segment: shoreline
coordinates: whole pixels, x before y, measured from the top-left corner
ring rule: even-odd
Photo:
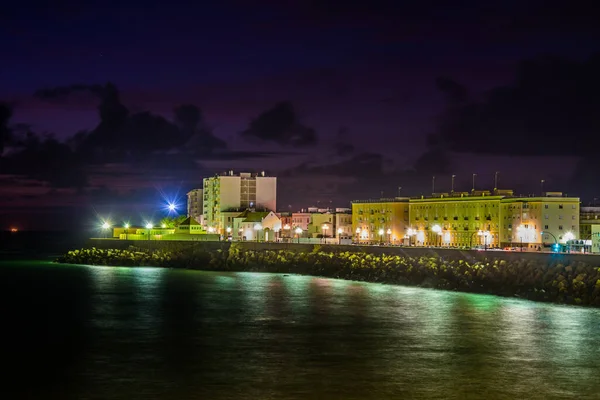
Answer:
[[[600,307],[600,268],[580,262],[562,263],[558,261],[551,263],[522,259],[509,260],[489,259],[468,261],[438,256],[411,256],[387,254],[372,254],[361,252],[328,252],[315,245],[312,252],[301,252],[290,250],[249,249],[233,244],[226,249],[208,249],[201,247],[176,250],[156,250],[133,248],[123,250],[92,248],[70,251],[55,261],[61,263],[132,267],[139,266],[227,272],[261,272],[306,275],[329,278],[437,289],[524,299],[543,302]]]

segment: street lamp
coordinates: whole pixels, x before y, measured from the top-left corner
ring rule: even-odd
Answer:
[[[256,233],[256,240],[258,243],[259,239],[259,232],[262,228],[262,225],[258,223],[254,225],[254,229]]]
[[[438,237],[441,238],[442,230],[441,226],[437,224],[433,226],[432,225],[432,230],[436,235],[436,247],[438,242]]]
[[[329,228],[327,224],[323,224],[322,227],[323,236],[326,240],[327,236],[327,231]]]
[[[408,236],[409,240],[409,246],[412,246],[412,237],[416,235],[417,234],[416,230],[412,228],[408,228],[407,231],[406,235]]]
[[[243,232],[243,228],[240,227],[238,230],[239,235],[239,239],[238,240],[242,241]]]
[[[386,232],[388,236],[388,241],[390,245],[391,243],[391,237],[392,231],[389,227]]]
[[[337,232],[338,236],[338,244],[341,244],[341,234],[343,233],[343,229],[342,228],[338,228]]]
[[[478,236],[483,238],[484,244],[484,250],[487,250],[487,244],[489,235],[490,237],[490,232],[486,230],[486,231],[479,230],[477,233]]]
[[[130,226],[129,223],[125,223],[124,226],[126,238],[127,241],[128,239],[128,231]]]
[[[357,227],[355,232],[356,232],[357,239],[357,243],[360,243],[360,238],[361,228],[359,227]]]
[[[153,224],[150,222],[149,221],[146,225],[146,229],[148,230],[148,240],[151,240],[151,229],[153,228]]]
[[[571,232],[570,231],[566,233],[563,238],[565,242],[567,245],[567,252],[570,253],[571,246],[569,242],[575,239],[575,235]]]
[[[104,238],[107,238],[107,233],[111,226],[109,222],[108,221],[104,221],[101,226],[101,227],[103,231]]]
[[[378,233],[380,238],[380,245],[382,242],[383,235],[384,233],[384,229],[379,229]]]
[[[288,239],[290,236],[290,230],[291,228],[289,224],[285,224],[283,228],[285,233],[285,235]]]
[[[296,233],[298,239],[298,243],[300,243],[300,235],[301,235],[303,231],[302,228],[298,227],[295,229],[295,233]]]

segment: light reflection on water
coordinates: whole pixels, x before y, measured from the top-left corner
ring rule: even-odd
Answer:
[[[476,398],[499,399],[532,398],[597,398],[600,391],[600,310],[557,306],[495,297],[299,276],[250,273],[218,273],[144,268],[64,267],[42,264],[0,268],[0,277],[42,288],[61,286],[61,296],[52,289],[27,292],[34,300],[26,304],[21,291],[7,292],[11,301],[24,304],[22,311],[32,318],[18,321],[25,330],[54,309],[53,335],[42,346],[52,346],[52,357],[70,356],[53,371],[54,380],[42,381],[38,398],[129,399],[133,398],[288,399],[325,398],[355,399],[438,398],[453,399]],[[25,353],[31,363],[46,353]]]

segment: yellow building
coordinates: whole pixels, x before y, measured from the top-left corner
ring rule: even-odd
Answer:
[[[579,231],[580,198],[565,197],[559,192],[553,192],[541,197],[511,197],[501,200],[501,245],[534,249],[539,249],[550,246],[555,243],[565,243],[570,240],[578,239]]]
[[[382,242],[394,244],[403,244],[409,223],[409,198],[389,198],[387,199],[360,200],[352,201],[352,229],[354,240],[363,243],[375,243]]]
[[[580,225],[579,236],[581,240],[591,241],[591,251],[595,253],[600,252],[600,206],[586,206],[580,208]]]
[[[500,204],[503,197],[513,193],[509,191],[497,191],[493,194],[488,191],[476,191],[469,193],[455,192],[451,194],[442,193],[429,197],[414,198],[410,199],[410,226],[406,233],[411,245],[424,246],[440,246],[457,247],[483,245],[491,248],[499,246],[499,226]]]
[[[310,214],[310,222],[307,228],[307,233],[309,237],[335,237],[334,222],[335,214],[328,212],[314,212]]]

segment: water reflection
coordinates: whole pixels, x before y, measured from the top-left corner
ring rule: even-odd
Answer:
[[[53,357],[64,358],[52,375],[70,383],[59,398],[120,399],[143,398],[278,399],[332,398],[355,399],[438,398],[455,399],[474,398],[503,399],[526,398],[595,398],[600,388],[600,347],[595,342],[600,333],[600,310],[554,306],[511,299],[300,276],[245,273],[222,273],[134,268],[71,267],[67,269],[30,266],[37,273],[14,272],[2,277],[36,289],[25,296],[8,290],[9,300],[21,302],[34,323],[10,313],[11,323],[48,333],[47,323],[61,330],[36,346],[53,348]],[[68,297],[48,295],[54,291],[42,289],[48,279]],[[38,379],[43,388],[53,388],[48,380]],[[28,362],[35,364],[37,355],[28,352]],[[44,317],[51,310],[52,319]]]

